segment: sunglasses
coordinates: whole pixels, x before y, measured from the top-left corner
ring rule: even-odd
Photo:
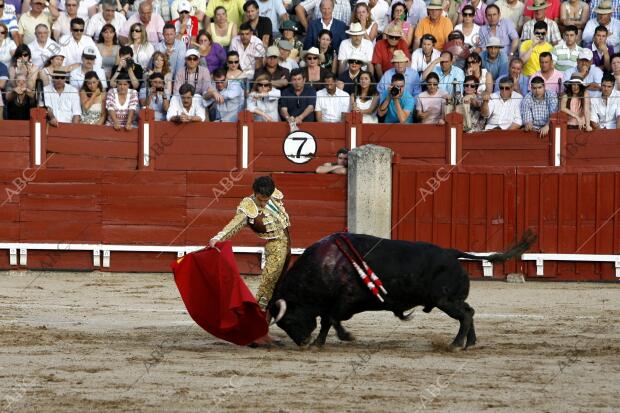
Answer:
[[[358,60],[350,60],[348,61],[349,65],[354,64],[358,65],[362,65],[362,61]]]
[[[0,8],[4,8],[6,6],[4,4],[0,4]]]
[[[535,35],[545,36],[546,34],[546,32],[542,31],[544,32],[540,32],[540,31],[538,32],[534,32]]]
[[[471,83],[467,84],[468,83],[464,84],[464,87],[467,88],[476,88],[476,85]]]
[[[499,89],[502,90],[512,90],[512,87],[510,86],[500,86]]]
[[[84,55],[81,57],[87,60],[96,60],[96,57],[94,56],[84,56]]]
[[[23,57],[30,58],[30,54],[26,53],[24,53],[19,57]]]
[[[0,31],[0,34],[5,35],[6,35],[7,32],[3,30],[4,31]]]
[[[401,36],[396,36],[388,35],[388,39],[393,40],[397,40],[401,38]]]
[[[135,29],[133,30],[132,31],[132,32],[136,33],[140,33],[143,31],[140,29]]]
[[[65,80],[65,76],[53,76],[52,79],[55,80]]]
[[[185,59],[187,60],[194,61],[198,60],[198,57],[194,56],[190,56]]]
[[[428,84],[427,82],[427,86],[438,86],[438,83],[433,82],[429,82]]]
[[[227,63],[230,64],[239,64],[239,60],[232,61],[228,60]]]
[[[258,87],[269,87],[272,85],[269,83],[260,83],[259,82]]]
[[[461,14],[465,17],[473,17],[474,15],[475,14],[470,12],[468,13],[463,13]]]
[[[467,63],[471,64],[474,63],[480,63],[482,62],[473,59],[469,59],[468,61],[467,59]]]
[[[306,60],[316,60],[319,58],[315,56],[308,56],[307,55]]]
[[[84,28],[72,28],[72,30],[71,28],[72,32],[84,32]]]

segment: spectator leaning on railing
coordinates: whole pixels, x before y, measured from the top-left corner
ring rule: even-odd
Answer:
[[[587,131],[591,131],[590,120],[590,98],[582,78],[578,73],[573,73],[570,79],[566,80],[564,84],[565,92],[562,96],[560,103],[560,110],[568,115],[567,127],[570,129],[579,129]]]
[[[413,123],[413,114],[415,103],[415,99],[410,93],[406,91],[405,84],[405,78],[403,74],[399,73],[395,73],[392,77],[392,81],[388,90],[384,91],[381,97],[381,103],[378,112],[379,116],[385,116],[385,123]]]
[[[481,116],[486,119],[486,123],[485,130],[497,129],[508,130],[512,130],[519,129],[523,123],[520,110],[522,95],[513,90],[514,80],[510,77],[504,77],[499,80],[499,92],[493,93],[485,92],[483,95],[483,101],[481,109]]]
[[[248,97],[247,104],[247,110],[254,114],[254,120],[261,122],[275,122],[279,121],[278,106],[278,101],[281,94],[279,89],[273,87],[271,76],[267,73],[262,73],[254,79],[252,90]]]
[[[289,87],[283,91],[279,103],[279,110],[281,118],[290,123],[294,123],[298,126],[305,122],[315,122],[315,116],[314,111],[316,103],[316,91],[310,86],[305,84],[303,73],[300,69],[296,69],[291,72],[290,79],[291,83]]]
[[[591,103],[591,118],[590,116],[591,126],[595,129],[620,129],[620,92],[614,88],[614,84],[615,80],[613,75],[607,73],[602,77],[601,88],[601,97],[592,98]]]
[[[28,88],[26,76],[22,74],[17,76],[15,80],[15,87],[6,94],[5,109],[6,118],[9,120],[30,120],[30,109],[35,108],[37,105],[36,94],[34,89]]]
[[[213,72],[213,81],[216,91],[210,91],[204,94],[204,98],[208,101],[213,99],[215,107],[215,117],[212,121],[233,122],[237,122],[239,112],[243,109],[244,97],[244,92],[239,82],[226,80],[226,73],[224,69],[220,68]]]
[[[325,88],[317,92],[317,95],[315,111],[316,120],[319,122],[343,122],[345,114],[350,112],[350,97],[348,93],[338,88],[335,74],[329,72],[325,77]]]
[[[106,108],[108,115],[108,119],[105,125],[112,126],[118,131],[124,129],[128,131],[132,129],[137,118],[137,112],[139,108],[139,103],[138,94],[136,90],[130,88],[130,78],[126,72],[121,72],[116,80],[116,87],[108,91],[106,101]]]
[[[549,131],[551,114],[557,112],[558,108],[558,101],[555,93],[545,90],[544,79],[538,76],[531,79],[531,92],[524,97],[521,103],[521,111],[523,124],[526,131],[538,130],[540,138],[548,136]]]
[[[337,161],[325,163],[316,169],[316,173],[322,174],[326,174],[331,173],[341,175],[347,175],[348,159],[348,150],[345,148],[341,148],[336,152]]]
[[[190,84],[185,83],[178,88],[178,95],[173,96],[167,113],[167,120],[178,123],[203,122],[208,119],[207,118],[202,98],[196,94],[195,88]]]

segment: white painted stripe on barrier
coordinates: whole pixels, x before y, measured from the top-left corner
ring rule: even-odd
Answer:
[[[41,123],[39,122],[35,122],[35,128],[34,132],[35,138],[35,165],[41,165],[41,158],[42,160],[41,151]]]
[[[357,146],[357,128],[355,127],[351,127],[350,132],[350,150],[352,150],[356,148]]]
[[[143,150],[144,154],[143,165],[145,166],[149,166],[150,162],[150,124],[146,122],[145,122],[143,126]]]
[[[456,128],[451,128],[450,131],[450,164],[452,165],[456,165],[457,163],[457,155],[456,157],[457,150],[456,145],[457,147],[457,132]]]
[[[248,139],[249,135],[249,130],[247,125],[243,125],[242,128],[242,168],[245,169],[248,167],[249,163],[249,146],[248,148],[249,143]]]
[[[561,147],[560,149],[561,143],[561,128],[557,127],[555,129],[554,141],[555,139],[554,150],[554,166],[559,167],[557,166],[561,166]]]
[[[572,254],[550,253],[527,253],[522,255],[521,260],[526,261],[536,261],[536,276],[544,276],[544,261],[564,261],[587,262],[613,262],[615,267],[615,276],[620,279],[620,255],[590,254]]]

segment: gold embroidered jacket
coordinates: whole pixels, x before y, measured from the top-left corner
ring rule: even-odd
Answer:
[[[254,196],[247,197],[242,200],[237,208],[236,214],[228,224],[213,238],[219,241],[228,240],[248,224],[260,238],[267,240],[279,239],[286,236],[285,229],[290,226],[289,217],[284,207],[283,202],[284,195],[276,188],[270,200],[265,208],[261,208],[256,204]]]

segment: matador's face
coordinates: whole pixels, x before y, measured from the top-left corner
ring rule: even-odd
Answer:
[[[266,206],[267,204],[270,199],[270,196],[263,195],[261,194],[256,193],[254,194],[256,201],[257,205],[261,208],[267,207]]]

